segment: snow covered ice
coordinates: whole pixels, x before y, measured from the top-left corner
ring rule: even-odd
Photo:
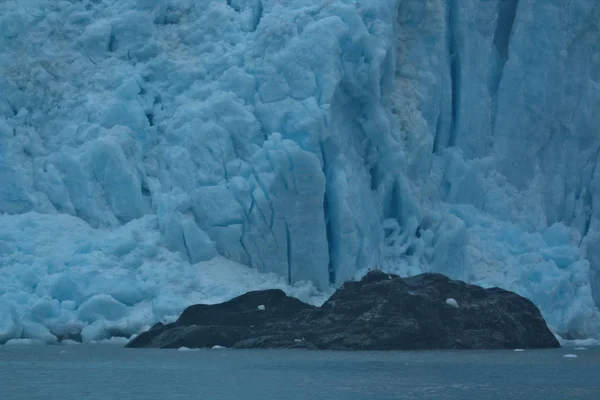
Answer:
[[[333,288],[375,266],[406,276],[430,270],[478,284],[511,289],[533,300],[555,332],[566,339],[600,338],[600,221],[598,211],[600,127],[600,8],[595,0],[227,0],[98,0],[94,1],[12,0],[0,2],[0,342],[24,338],[49,344],[63,337],[91,342],[134,333],[160,320],[171,320],[192,302],[219,302],[252,289],[276,287],[318,305]]]

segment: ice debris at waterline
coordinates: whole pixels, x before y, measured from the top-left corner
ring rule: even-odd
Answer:
[[[184,352],[196,351],[199,349],[193,349],[186,347],[181,347],[177,349],[177,351]]]
[[[560,347],[559,342],[548,328],[539,311],[532,302],[512,292],[496,288],[486,289],[450,279],[440,274],[426,274],[405,278],[375,270],[370,272],[358,282],[347,282],[320,307],[315,307],[285,295],[281,290],[254,291],[220,304],[213,305],[199,304],[188,307],[174,323],[164,325],[159,323],[129,342],[126,347],[191,348],[209,348],[215,345],[238,348],[299,348],[331,350],[495,349]],[[449,295],[459,300],[463,307],[457,308],[443,301]],[[257,304],[268,305],[263,310]]]
[[[403,276],[434,271],[484,286],[500,286],[532,299],[555,332],[567,339],[600,337],[600,319],[594,296],[600,302],[600,227],[598,218],[600,95],[600,58],[596,57],[600,16],[597,0],[457,0],[136,0],[30,1],[4,0],[0,6],[0,343],[17,337],[51,343],[63,337],[92,342],[116,335],[127,336],[157,321],[168,321],[192,303],[222,301],[252,289],[278,287],[305,300],[323,301],[326,292],[376,265]]]

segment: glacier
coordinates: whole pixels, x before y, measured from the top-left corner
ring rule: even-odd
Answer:
[[[600,338],[600,172],[597,168],[600,146],[600,4],[593,0],[81,0],[4,0],[0,5],[0,343],[31,340],[46,343],[73,339],[90,342],[134,334],[156,321],[171,319],[191,303],[223,301],[249,290],[276,287],[315,305],[325,300],[333,289],[375,267],[406,276],[432,271],[488,287],[497,285],[530,298],[541,310],[553,332],[567,339]]]

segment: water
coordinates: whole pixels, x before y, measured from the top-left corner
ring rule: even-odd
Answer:
[[[600,349],[575,350],[569,349],[529,351],[361,352],[328,352],[280,350],[203,350],[188,352],[169,350],[127,349],[108,345],[80,346],[44,346],[0,347],[0,400],[111,400],[115,399],[174,400],[182,399],[215,400],[288,400],[309,399],[313,400],[456,399],[570,399],[600,399]],[[562,358],[566,353],[575,353],[579,358]]]

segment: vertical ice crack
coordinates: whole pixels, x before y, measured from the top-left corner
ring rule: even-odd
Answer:
[[[108,45],[108,51],[111,52],[111,53],[116,51],[117,50],[117,46],[115,33],[111,30],[111,32]]]
[[[288,283],[288,284],[292,285],[292,252],[291,245],[292,247],[291,234],[289,224],[286,220],[285,225],[286,233],[287,253]]]
[[[494,135],[497,115],[498,103],[497,95],[503,75],[504,69],[509,56],[509,51],[510,38],[516,16],[519,0],[498,0],[498,14],[496,28],[494,35],[493,44],[497,52],[498,58],[498,63],[494,72],[494,77],[490,90],[490,94],[492,101],[491,126],[491,133],[493,137]]]
[[[329,285],[334,285],[336,278],[336,267],[334,261],[334,250],[333,246],[334,238],[333,228],[330,214],[332,210],[329,210],[330,192],[329,188],[331,179],[328,173],[328,162],[324,146],[322,139],[319,143],[321,155],[323,162],[322,172],[325,177],[325,188],[323,202],[323,209],[326,232],[327,247],[328,255],[328,263]]]
[[[451,98],[451,121],[447,147],[451,147],[456,145],[460,111],[461,70],[459,44],[457,43],[458,29],[458,9],[459,5],[458,0],[450,0],[448,14],[448,47],[450,62]]]
[[[255,168],[251,166],[253,175],[259,188],[261,189],[269,206],[271,214],[269,223],[267,221],[266,216],[260,206],[258,208],[261,212],[266,225],[272,230],[274,222],[274,215],[275,215],[272,202],[268,192],[267,187],[262,181],[258,172]]]
[[[257,8],[254,13],[251,28],[250,26],[251,31],[256,31],[257,28],[260,23],[261,20],[264,12],[262,0],[258,0],[257,4]]]
[[[182,242],[186,251],[187,256],[190,263],[193,263],[191,254],[190,249],[187,242],[185,233],[183,230],[183,228],[181,228]]]
[[[295,166],[294,161],[291,155],[286,147],[284,147],[283,150],[285,152],[289,165],[290,171],[290,175],[292,182],[294,190],[294,191],[298,192],[296,180],[295,170]],[[287,186],[286,184],[286,190],[289,190]]]
[[[588,189],[586,195],[587,198],[583,201],[588,204],[589,204],[590,210],[587,216],[586,215],[586,220],[584,226],[584,230],[582,233],[579,245],[581,245],[583,241],[589,232],[590,227],[593,214],[593,200],[591,192]],[[590,184],[596,174],[597,169],[598,165],[598,158],[600,155],[600,146],[596,151],[594,159],[594,164],[590,176]]]
[[[240,12],[240,8],[236,1],[235,3],[231,0],[227,0],[226,2],[228,6],[235,10],[236,12]]]
[[[440,115],[438,115],[436,126],[436,130],[434,138],[433,146],[432,151],[435,154],[439,154],[439,141],[442,134],[442,116],[441,114],[443,109],[440,105]]]
[[[508,53],[510,38],[515,19],[519,0],[498,0],[498,15],[495,33],[493,43],[498,53],[501,63],[504,64],[508,59]]]

